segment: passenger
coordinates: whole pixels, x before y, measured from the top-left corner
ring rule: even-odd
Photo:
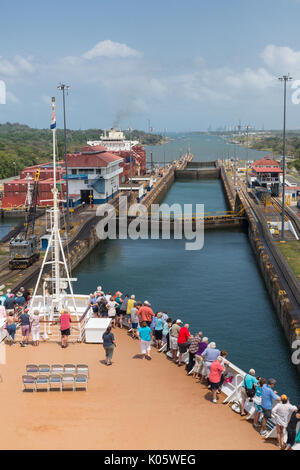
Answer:
[[[155,339],[154,332],[157,319],[157,314],[160,312],[156,312],[154,316],[152,317],[150,326],[152,334],[152,342],[153,340],[152,344],[153,346],[157,343],[155,343]]]
[[[164,322],[163,331],[163,341],[162,339],[163,345],[166,344],[166,352],[170,349],[169,340],[169,335],[170,329],[172,325],[172,320],[173,319],[169,318]]]
[[[212,398],[213,403],[217,403],[217,392],[220,388],[221,384],[221,378],[222,374],[225,370],[225,368],[222,364],[223,359],[220,355],[216,360],[211,363],[210,368],[209,381],[211,388],[213,399]]]
[[[265,383],[266,385],[266,379],[263,378],[259,378],[255,390],[255,395],[253,400],[255,408],[254,418],[253,424],[255,428],[259,427],[259,422],[262,412],[261,400],[262,392],[262,388]]]
[[[106,296],[103,296],[98,302],[99,314],[101,318],[106,318],[108,316],[107,303],[108,302]]]
[[[122,303],[120,307],[119,316],[119,325],[122,330],[123,327],[123,319],[126,315],[128,302],[129,298],[129,296],[130,295],[126,294]]]
[[[39,346],[40,330],[40,320],[39,313],[36,309],[33,313],[34,314],[30,316],[30,323],[32,335],[33,343],[34,346]]]
[[[28,290],[23,287],[22,288],[21,286],[20,291],[23,295],[24,299],[25,297],[26,303],[30,298],[30,294],[29,290]]]
[[[122,295],[122,294],[123,293],[119,292],[115,299],[114,299],[117,305],[116,306],[116,317],[115,322],[116,326],[119,325],[119,319],[121,314],[120,309],[123,302]]]
[[[195,355],[195,365],[193,374],[193,378],[199,378],[201,382],[203,378],[205,373],[205,369],[204,360],[202,356],[203,353],[207,347],[208,343],[208,338],[206,337],[205,336],[199,344],[198,350]]]
[[[3,292],[4,291],[0,291],[0,300],[2,305],[4,306],[4,303],[6,299],[6,297]]]
[[[244,379],[243,385],[241,388],[241,410],[240,412],[241,416],[246,416],[247,414],[244,409],[245,403],[248,397],[252,402],[255,395],[255,390],[256,386],[258,383],[258,379],[256,379],[255,375],[255,371],[254,369],[250,369],[248,375],[247,373]]]
[[[13,313],[12,312],[8,314],[6,321],[6,326],[7,332],[10,338],[8,339],[10,346],[14,345],[15,343],[16,324],[17,319],[15,317]]]
[[[106,307],[108,312],[108,316],[111,320],[111,326],[114,327],[116,326],[116,308],[118,304],[116,301],[115,302],[112,296],[110,300],[106,305]]]
[[[131,307],[131,334],[132,338],[136,339],[138,338],[137,334],[137,330],[139,321],[138,316],[138,311],[137,304],[135,304],[135,305]]]
[[[4,306],[6,309],[7,314],[14,313],[15,302],[14,295],[10,293],[10,289],[7,290],[6,298],[4,302]]]
[[[108,294],[105,295],[106,301],[109,302],[112,296],[112,294],[109,290]]]
[[[65,310],[62,310],[60,315],[60,319],[61,339],[61,347],[65,349],[68,345],[68,336],[70,336],[70,329],[71,325],[70,324],[72,321],[70,313],[70,311],[66,312]]]
[[[91,293],[90,292],[89,306],[92,308],[93,316],[98,316],[98,303],[97,305],[95,294]]]
[[[195,356],[198,350],[202,337],[202,333],[203,332],[199,331],[196,336],[191,336],[190,339],[190,343],[188,351],[189,351],[189,361],[186,367],[187,374],[191,373],[190,372],[193,368],[195,364]]]
[[[170,338],[170,348],[172,353],[173,361],[176,362],[177,362],[178,342],[178,337],[181,326],[181,322],[182,323],[180,319],[177,319],[177,320],[172,326],[170,329],[170,334],[169,332]]]
[[[109,326],[103,335],[103,346],[105,351],[106,359],[106,365],[112,365],[112,360],[114,349],[116,346],[114,335],[111,331],[111,327]]]
[[[6,319],[7,315],[6,310],[4,306],[3,304],[2,306],[2,300],[0,300],[0,320],[2,320]]]
[[[178,343],[179,355],[178,360],[178,364],[179,368],[182,364],[183,365],[181,361],[182,359],[182,354],[183,354],[187,351],[189,344],[188,340],[189,340],[190,335],[189,328],[189,324],[185,324],[182,328],[180,328],[177,341]]]
[[[135,295],[131,295],[130,299],[128,299],[126,314],[128,325],[129,330],[131,327],[131,308],[135,306],[136,304]]]
[[[17,303],[17,306],[23,307],[26,302],[26,300],[23,295],[22,292],[18,292],[16,295],[15,302],[16,305]]]
[[[154,313],[151,307],[151,304],[146,300],[145,299],[143,306],[140,307],[138,311],[138,315],[140,323],[146,321],[147,325],[150,327]]]
[[[262,402],[261,402],[263,413],[263,418],[262,427],[260,433],[261,435],[265,435],[267,433],[266,428],[266,426],[267,420],[271,418],[272,414],[272,412],[273,400],[280,401],[280,398],[274,390],[273,390],[276,383],[276,380],[272,378],[268,379],[268,384],[264,384],[262,388]]]
[[[208,380],[210,373],[210,369],[212,362],[216,360],[220,355],[220,350],[216,348],[216,343],[214,342],[210,342],[212,343],[209,343],[204,351],[201,356],[203,357],[204,361],[205,369],[203,374],[207,379]]]
[[[275,405],[272,411],[272,415],[275,419],[276,428],[277,434],[278,445],[281,449],[285,449],[284,438],[284,432],[288,425],[291,417],[293,413],[297,411],[297,407],[290,404],[287,396],[282,394],[281,398],[281,402]]]
[[[28,309],[25,309],[23,313],[20,316],[21,325],[22,339],[19,346],[24,347],[28,345],[28,343],[30,332],[30,318],[28,313]]]
[[[140,340],[140,347],[142,355],[142,359],[145,359],[145,357],[149,360],[151,360],[150,351],[151,351],[151,347],[152,335],[151,330],[146,321],[141,322],[141,327],[137,330],[137,334]]]
[[[117,299],[116,298],[121,296],[123,294],[119,291],[116,291],[113,297],[113,300]]]
[[[168,316],[166,309],[164,312],[163,310],[162,317],[164,321],[167,321],[169,317]]]
[[[291,416],[288,424],[286,429],[287,431],[287,441],[286,445],[285,450],[291,450],[294,444],[295,444],[296,436],[297,426],[300,420],[300,407],[298,407],[296,411],[293,412]]]
[[[159,349],[160,349],[162,344],[163,330],[164,324],[165,322],[162,317],[163,314],[160,312],[158,312],[156,317],[156,321],[154,329],[154,333],[156,348]]]
[[[224,372],[222,373],[220,382],[220,386],[217,393],[221,393],[223,384],[224,382],[225,377],[227,368],[229,364],[229,361],[226,359],[228,355],[228,353],[226,350],[222,350],[220,355],[221,359],[222,357],[221,364],[224,368]]]

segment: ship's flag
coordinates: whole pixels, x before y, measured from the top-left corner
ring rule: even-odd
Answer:
[[[50,129],[55,129],[56,127],[56,122],[55,113],[53,110],[52,118],[51,122]]]

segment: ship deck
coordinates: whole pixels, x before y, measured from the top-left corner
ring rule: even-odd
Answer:
[[[90,344],[72,344],[66,349],[62,349],[55,343],[40,343],[39,347],[28,346],[22,349],[17,343],[12,347],[6,345],[6,365],[0,365],[0,373],[3,380],[0,384],[1,396],[1,428],[0,449],[7,449],[188,449],[243,449],[272,450],[276,449],[273,441],[264,441],[250,423],[235,413],[227,406],[222,404],[222,395],[217,405],[210,402],[210,393],[204,385],[195,382],[192,377],[187,377],[183,369],[168,361],[165,356],[154,349],[152,353],[152,361],[140,360],[139,342],[128,337],[127,330],[114,330],[117,343],[112,366],[108,367],[104,364],[104,351],[102,345]],[[40,392],[34,393],[22,392],[21,378],[28,363],[85,363],[89,365],[90,374],[88,391]]]

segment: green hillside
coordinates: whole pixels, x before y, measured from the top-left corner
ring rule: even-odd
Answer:
[[[29,126],[17,123],[0,124],[0,179],[18,175],[24,167],[41,163],[52,159],[52,132],[48,129],[42,129],[30,128]],[[68,152],[79,151],[81,146],[85,145],[87,140],[97,140],[102,132],[102,129],[72,130],[67,129]],[[132,130],[132,139],[138,140],[144,145],[152,145],[159,144],[162,139],[162,135],[150,134],[137,130]],[[59,159],[63,159],[63,129],[57,129],[57,150]]]

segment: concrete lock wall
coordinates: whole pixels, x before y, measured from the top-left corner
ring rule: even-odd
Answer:
[[[175,178],[178,179],[218,179],[220,176],[220,171],[218,168],[212,169],[214,168],[210,169],[192,169],[176,170],[175,173]]]

